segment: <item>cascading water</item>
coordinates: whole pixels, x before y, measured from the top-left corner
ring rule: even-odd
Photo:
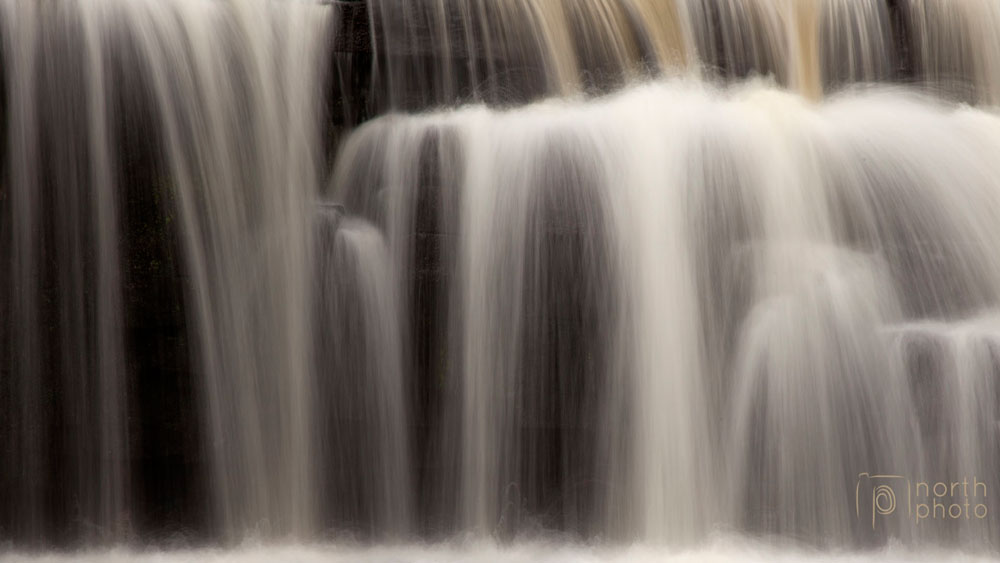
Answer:
[[[183,454],[206,461],[208,529],[220,537],[308,537],[319,532],[324,509],[316,495],[327,468],[343,468],[355,450],[326,452],[342,427],[326,422],[328,404],[316,390],[329,390],[330,365],[312,361],[314,347],[331,347],[321,330],[314,342],[314,285],[356,284],[348,272],[314,268],[311,224],[321,171],[320,119],[323,47],[327,43],[331,14],[322,6],[301,4],[129,1],[5,4],[9,132],[4,220],[10,268],[6,305],[11,310],[5,378],[8,419],[4,477],[5,535],[29,543],[97,536],[112,542],[132,539],[130,494],[129,480],[132,419],[150,414],[138,411],[129,391],[145,386],[142,373],[124,374],[122,291],[120,277],[117,176],[131,189],[164,190],[155,197],[170,199],[153,210],[176,219],[186,281],[185,320],[194,343],[190,368],[199,381],[181,401],[199,401],[201,445]],[[390,451],[379,458],[386,471],[364,465],[368,481],[351,484],[365,501],[378,497],[379,515],[371,526],[392,520],[396,532],[406,528],[395,504],[404,507],[402,420],[398,357],[357,356],[349,349],[338,356],[362,378],[369,368],[388,388],[372,380],[346,388],[377,396],[376,431],[363,437]],[[121,104],[139,105],[133,127],[148,127],[142,148],[108,140]],[[386,318],[366,314],[356,322],[366,324],[390,356]],[[157,182],[139,186],[131,162],[139,158]],[[156,300],[156,295],[131,295],[134,300]],[[382,277],[366,268],[355,275]]]
[[[54,548],[84,548],[102,558],[415,560],[907,557],[969,552],[996,557],[1000,542],[1000,381],[1000,264],[993,252],[1000,235],[1000,11],[991,0],[376,0],[357,2],[163,0],[5,0],[0,6],[3,69],[0,282],[0,556],[17,559]]]

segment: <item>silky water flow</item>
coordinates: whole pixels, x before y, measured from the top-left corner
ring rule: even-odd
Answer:
[[[989,0],[370,0],[364,7],[368,59],[363,91],[352,93],[338,54],[352,2],[163,0],[2,1],[0,11],[3,80],[0,203],[0,556],[17,560],[463,560],[773,560],[996,556],[1000,536],[1000,261],[994,249],[1000,235],[1000,9]],[[365,124],[336,124],[333,107],[362,107]]]

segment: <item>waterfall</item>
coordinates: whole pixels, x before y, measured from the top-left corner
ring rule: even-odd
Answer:
[[[317,181],[317,66],[316,57],[325,26],[324,14],[307,6],[276,7],[243,4],[124,2],[116,7],[135,34],[136,47],[149,80],[163,134],[162,145],[182,224],[186,264],[192,287],[188,317],[197,337],[207,440],[219,521],[227,535],[240,535],[258,526],[265,535],[307,535],[316,531],[314,444],[312,396],[315,385],[310,367],[309,272],[309,203]]]
[[[4,202],[5,275],[6,361],[4,376],[5,503],[19,513],[11,525],[13,533],[36,538],[50,520],[60,520],[84,536],[121,538],[128,534],[129,441],[126,417],[125,353],[121,327],[123,314],[116,187],[111,162],[115,157],[106,99],[112,75],[99,24],[100,7],[73,6],[56,15],[31,5],[5,5],[4,50],[8,70],[5,118],[7,128]],[[47,514],[47,506],[60,514]]]
[[[325,492],[322,510],[332,513],[330,519],[343,527],[364,525],[369,533],[400,535],[410,530],[410,485],[408,444],[401,430],[406,422],[408,411],[403,401],[401,332],[399,322],[399,286],[381,233],[371,225],[354,219],[342,221],[338,212],[326,210],[317,218],[315,261],[316,272],[314,292],[315,320],[315,363],[319,401],[314,401],[322,443],[318,450],[327,457],[322,466],[335,477],[318,486]]]
[[[453,513],[459,529],[504,530],[514,518],[531,527],[533,519],[571,531],[675,543],[697,541],[719,524],[839,546],[869,539],[855,514],[855,483],[865,470],[931,476],[939,462],[980,476],[997,472],[990,459],[996,434],[989,347],[945,361],[931,377],[960,395],[967,386],[986,385],[971,415],[944,404],[917,409],[920,387],[898,346],[917,319],[944,319],[969,327],[997,300],[1000,281],[989,253],[999,195],[990,156],[997,148],[996,117],[891,89],[855,93],[815,106],[759,82],[723,91],[692,80],[649,85],[591,103],[553,101],[516,111],[466,109],[370,123],[349,140],[340,158],[333,193],[359,214],[381,217],[401,248],[398,253],[423,253],[416,186],[424,167],[464,171],[441,190],[459,203],[439,206],[451,233],[435,246],[449,272],[450,349],[461,355],[438,390],[455,417],[440,428],[442,442],[459,441],[440,495],[457,494]],[[458,148],[441,156],[414,148],[445,137]],[[901,522],[892,535],[914,539],[913,523]],[[951,431],[955,446],[927,440]]]
[[[309,558],[313,549],[360,560],[571,557],[711,556],[743,545],[756,556],[849,557],[927,550],[995,556],[1000,548],[1000,427],[1000,215],[1000,4],[981,0],[0,0],[0,557],[55,551],[141,558],[165,549],[165,557]]]
[[[381,352],[340,352],[341,366],[312,361],[314,348],[343,345],[317,336],[316,324],[345,323],[345,318],[315,320],[314,286],[371,289],[372,278],[385,285],[384,272],[370,264],[349,281],[343,258],[316,270],[311,225],[322,168],[321,132],[324,48],[331,32],[330,10],[315,5],[151,0],[4,4],[8,129],[4,229],[9,278],[5,273],[5,400],[4,535],[30,543],[90,538],[102,542],[130,541],[137,525],[130,511],[148,499],[131,497],[132,448],[157,449],[155,433],[172,434],[160,424],[134,424],[154,413],[137,411],[141,403],[164,409],[170,402],[136,398],[132,391],[155,387],[136,371],[126,374],[125,341],[138,332],[124,318],[123,291],[133,300],[152,301],[162,298],[122,280],[123,269],[146,279],[121,261],[121,202],[134,190],[152,191],[153,210],[175,224],[131,236],[177,238],[185,289],[183,325],[191,339],[189,369],[198,382],[176,400],[200,405],[177,410],[196,415],[200,444],[182,443],[184,457],[203,468],[208,500],[197,510],[217,537],[310,537],[328,526],[316,490],[351,485],[364,503],[375,505],[371,532],[406,530],[405,440],[398,357],[388,339],[396,328],[379,292],[370,295],[357,323],[371,323],[368,346]],[[356,473],[351,449],[320,454],[338,434],[352,435],[327,417],[331,402],[355,401],[370,393],[359,383],[342,390],[332,378],[384,377],[386,389],[377,388],[370,413],[376,419],[353,438],[383,445],[376,466],[365,465],[362,483],[325,473],[334,467]],[[112,138],[120,126],[147,129],[142,140]],[[340,517],[352,524],[364,511],[359,507]],[[146,474],[145,493],[158,485]],[[147,259],[132,249],[134,262]]]

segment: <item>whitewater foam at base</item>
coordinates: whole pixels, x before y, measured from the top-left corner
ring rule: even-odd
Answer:
[[[738,561],[752,563],[795,563],[806,561],[829,563],[862,563],[870,561],[883,561],[888,563],[947,562],[956,563],[984,561],[981,556],[933,550],[916,552],[897,547],[862,553],[828,553],[798,549],[785,549],[738,540],[716,542],[703,548],[673,551],[639,546],[620,548],[590,547],[559,543],[528,543],[503,546],[487,542],[474,542],[434,546],[410,545],[375,547],[361,547],[326,545],[255,547],[247,546],[226,550],[183,550],[172,552],[148,552],[120,549],[112,551],[98,551],[68,555],[10,555],[10,563],[62,563],[70,561],[85,563],[225,563],[229,562],[364,563],[650,563],[706,563]]]

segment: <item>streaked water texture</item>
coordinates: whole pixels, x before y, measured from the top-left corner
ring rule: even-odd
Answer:
[[[861,559],[996,553],[1000,546],[1000,196],[1000,8],[989,0],[369,0],[366,37],[349,66],[343,52],[346,6],[340,3],[182,0],[3,1],[0,5],[3,81],[0,207],[0,540],[5,556],[107,560],[542,560]],[[350,105],[366,121],[346,124],[334,113]]]

